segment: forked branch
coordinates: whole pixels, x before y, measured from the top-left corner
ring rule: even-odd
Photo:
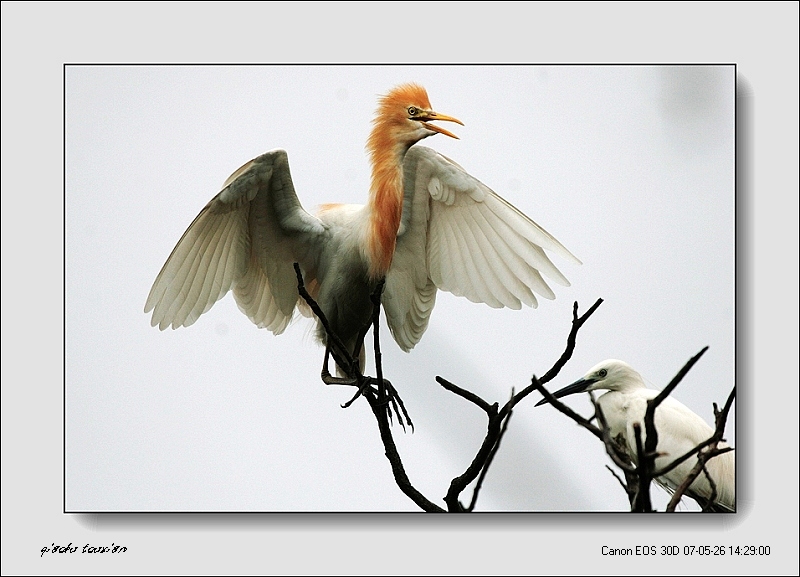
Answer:
[[[714,402],[715,430],[712,437],[685,455],[676,460],[657,474],[661,474],[670,470],[680,462],[682,462],[692,454],[697,453],[697,463],[683,482],[676,489],[667,507],[668,512],[673,512],[681,498],[701,472],[705,474],[712,490],[710,497],[703,505],[703,511],[713,510],[713,506],[716,496],[716,484],[705,467],[708,461],[717,456],[733,450],[732,447],[718,448],[718,443],[722,441],[727,420],[735,395],[736,387],[734,386],[721,412]]]
[[[380,299],[383,283],[378,285],[372,296],[373,312],[370,324],[363,328],[355,351],[348,351],[339,338],[332,330],[322,310],[305,288],[303,277],[299,266],[296,262],[294,266],[298,282],[298,292],[318,318],[326,333],[328,345],[326,353],[330,353],[339,367],[344,367],[348,377],[335,384],[352,384],[358,387],[357,394],[344,406],[348,406],[362,395],[368,402],[377,421],[380,434],[397,486],[425,512],[442,512],[446,511],[422,495],[411,483],[405,470],[393,438],[389,420],[393,412],[405,429],[405,423],[413,426],[400,397],[383,374],[379,334]],[[540,381],[534,376],[530,385],[515,395],[512,389],[511,397],[500,410],[497,403],[490,404],[475,394],[440,377],[435,378],[446,389],[476,405],[486,413],[488,418],[487,433],[475,457],[464,473],[453,479],[445,499],[448,512],[462,512],[474,510],[481,487],[508,425],[514,406],[536,389],[542,391],[557,408],[582,419],[554,398],[541,385],[554,378],[570,358],[574,349],[578,331],[603,301],[599,299],[583,316],[578,316],[578,303],[574,303],[572,327],[567,339],[567,346],[561,356]],[[377,377],[373,378],[361,374],[357,359],[370,325],[372,327]],[[459,498],[464,489],[478,478],[469,506],[462,505]],[[602,432],[584,419],[584,425],[602,438]]]
[[[572,327],[568,336],[565,350],[550,370],[540,380],[533,376],[531,384],[516,394],[512,393],[511,397],[500,410],[497,403],[490,404],[479,396],[456,385],[439,376],[435,378],[445,389],[471,402],[484,411],[488,419],[486,435],[476,455],[464,473],[453,479],[445,499],[449,512],[473,511],[485,477],[507,428],[514,407],[532,392],[538,389],[559,410],[570,416],[602,439],[602,431],[553,397],[542,385],[555,377],[571,357],[574,350],[578,331],[603,301],[599,298],[585,314],[578,316],[578,303],[574,302]],[[478,479],[468,508],[461,504],[459,496],[477,477]]]

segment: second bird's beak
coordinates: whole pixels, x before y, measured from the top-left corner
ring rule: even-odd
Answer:
[[[430,121],[448,121],[456,123],[463,126],[463,122],[453,117],[448,116],[431,111],[427,113],[424,119]],[[445,129],[427,122],[422,122],[423,126],[428,129],[459,140],[459,137]]]
[[[551,394],[556,398],[559,398],[578,393],[584,392],[594,381],[581,378],[577,381]],[[534,406],[539,406],[548,403],[547,399],[542,399]]]

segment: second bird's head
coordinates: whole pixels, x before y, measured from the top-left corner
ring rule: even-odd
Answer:
[[[644,382],[640,374],[625,362],[614,359],[609,359],[598,364],[588,371],[582,378],[567,386],[551,394],[558,399],[569,395],[596,390],[602,390],[617,391],[626,389],[644,387]],[[548,403],[547,399],[542,399],[535,406],[539,406]]]

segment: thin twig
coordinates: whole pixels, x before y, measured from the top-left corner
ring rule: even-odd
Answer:
[[[707,345],[691,358],[673,378],[670,382],[657,396],[652,399],[648,400],[645,415],[645,450],[647,454],[654,454],[657,446],[657,432],[655,428],[654,420],[655,410],[668,395],[674,390],[684,377],[705,352],[709,349]]]
[[[509,411],[504,419],[502,419],[502,425],[497,438],[491,450],[481,471],[475,486],[470,504],[468,508],[470,512],[474,510],[481,487],[495,456],[499,449],[502,440],[508,428],[508,424],[513,414],[513,411]],[[511,396],[513,397],[514,393],[514,389],[512,387]]]
[[[718,443],[722,441],[727,420],[735,395],[736,389],[734,385],[722,410],[718,411],[716,404],[714,404],[715,422],[715,430],[713,435],[707,440],[659,471],[659,475],[667,472],[688,458],[693,454],[697,452],[697,462],[685,479],[675,490],[667,507],[667,511],[674,511],[678,503],[686,492],[690,490],[690,486],[699,475],[701,471],[705,471],[712,488],[712,494],[703,509],[711,508],[716,497],[716,485],[705,469],[705,465],[708,461],[717,456],[733,450],[731,447],[718,448]],[[690,495],[694,500],[698,500],[698,496]],[[709,450],[701,450],[707,446]]]
[[[574,301],[572,326],[568,336],[566,348],[560,357],[548,371],[543,376],[538,379],[538,386],[533,383],[529,386],[521,390],[506,406],[501,409],[501,413],[505,413],[533,391],[538,390],[544,395],[544,390],[541,386],[555,378],[571,357],[575,347],[576,343],[577,334],[581,327],[603,302],[603,298],[599,298],[582,316],[578,317],[578,303]],[[552,397],[546,397],[550,402]]]
[[[627,494],[628,490],[628,486],[626,484],[609,465],[605,465],[606,468],[615,478],[626,492]]]
[[[489,413],[491,405],[487,402],[477,395],[454,384],[440,376],[436,376],[435,379],[443,388],[458,395],[475,404],[487,413]]]
[[[567,340],[567,346],[561,356],[552,367],[549,371],[548,371],[540,378],[540,382],[544,384],[549,382],[555,378],[571,357],[576,345],[576,339],[578,331],[603,302],[603,298],[598,298],[596,302],[580,317],[577,316],[578,308],[578,304],[576,300],[573,305],[573,325]]]
[[[488,418],[487,433],[475,457],[463,474],[452,480],[445,499],[449,511],[473,511],[477,498],[477,490],[485,477],[486,471],[498,449],[499,441],[507,429],[509,419],[514,406],[535,390],[539,390],[559,410],[565,413],[602,439],[602,434],[598,428],[553,397],[543,388],[542,384],[554,378],[571,357],[575,347],[577,333],[581,327],[596,310],[604,300],[598,299],[583,316],[578,316],[578,303],[574,302],[572,327],[568,336],[565,350],[553,366],[546,374],[546,378],[540,380],[533,376],[531,384],[518,393],[512,395],[508,402],[498,412],[498,403],[490,404],[477,395],[460,387],[441,377],[436,377],[437,382],[446,389],[474,404],[485,412]],[[469,508],[465,509],[458,498],[461,493],[480,474],[481,479],[474,492]]]
[[[532,384],[525,388],[531,391],[538,390],[550,404],[560,412],[567,416],[581,426],[585,428],[599,439],[603,441],[603,434],[601,429],[593,424],[590,420],[585,418],[555,397],[543,387],[540,379],[539,381],[534,374],[532,378]],[[500,414],[507,408],[505,406]],[[520,397],[521,393],[516,396]]]
[[[634,422],[633,426],[635,441],[636,453],[638,456],[636,473],[638,477],[638,482],[635,503],[631,511],[638,512],[652,512],[652,507],[649,490],[652,477],[651,473],[652,469],[650,462],[646,457],[642,437],[641,425]]]

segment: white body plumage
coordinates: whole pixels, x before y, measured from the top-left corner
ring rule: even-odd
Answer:
[[[644,421],[648,401],[656,397],[660,391],[648,389],[640,374],[624,361],[610,359],[602,362],[590,369],[582,379],[552,394],[558,398],[577,393],[595,390],[608,390],[597,399],[597,405],[602,411],[613,440],[621,435],[627,446],[627,451],[636,464],[637,458],[634,424],[638,423],[641,427],[642,444],[645,440]],[[656,469],[660,469],[714,435],[714,429],[699,416],[671,396],[667,396],[655,410],[654,422],[658,436]],[[717,493],[714,503],[717,509],[735,510],[735,461],[734,450],[712,458],[705,465],[715,484]],[[674,491],[686,478],[698,461],[694,455],[656,480],[669,491]],[[686,494],[691,497],[709,500],[712,493],[707,477],[701,473],[692,484]],[[729,446],[721,441],[720,448]]]

